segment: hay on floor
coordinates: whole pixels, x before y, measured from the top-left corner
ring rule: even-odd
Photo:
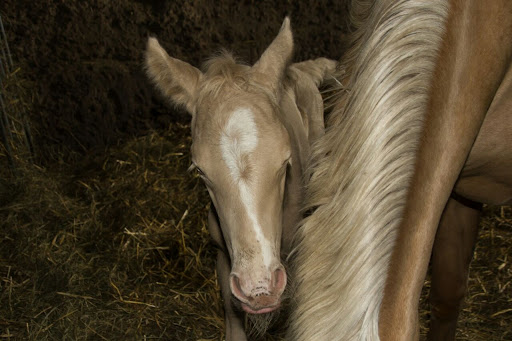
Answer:
[[[72,164],[61,163],[42,168],[26,163],[15,178],[2,167],[0,219],[0,339],[12,340],[97,339],[111,340],[122,339],[217,340],[223,339],[223,315],[214,268],[215,250],[210,242],[206,224],[208,196],[199,179],[186,171],[189,165],[189,126],[175,125],[165,132],[151,134],[109,149],[104,154]],[[458,340],[512,340],[512,212],[509,207],[486,208],[469,280],[469,293],[460,318]],[[422,320],[428,319],[426,298],[428,287],[428,280],[423,300]]]
[[[109,149],[104,155],[74,164],[59,164],[43,169],[28,163],[18,169],[17,178],[2,170],[0,217],[0,339],[24,340],[87,339],[117,339],[218,340],[223,326],[222,312],[214,268],[215,251],[210,242],[206,224],[207,194],[199,179],[186,172],[189,165],[188,151],[190,142],[188,126],[176,125],[164,134],[155,134],[133,140],[121,146]]]

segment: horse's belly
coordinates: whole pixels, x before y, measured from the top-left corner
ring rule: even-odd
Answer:
[[[455,185],[455,192],[464,197],[473,201],[494,205],[512,205],[512,186],[508,183],[501,183],[492,178],[480,177],[472,177],[470,178],[463,178]]]
[[[469,199],[484,203],[500,205],[507,205],[512,204],[512,67],[510,67],[490,107],[467,161],[455,186],[455,192]]]

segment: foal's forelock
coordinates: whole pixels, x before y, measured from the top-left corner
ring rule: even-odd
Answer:
[[[279,101],[275,89],[270,88],[255,76],[253,68],[245,64],[241,64],[228,52],[224,50],[217,55],[211,58],[203,64],[205,78],[201,86],[198,103],[216,98],[217,99],[230,94],[246,94],[244,95],[255,94],[264,95],[274,108],[278,108]]]

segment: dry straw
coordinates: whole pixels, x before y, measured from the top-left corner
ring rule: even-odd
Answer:
[[[42,168],[28,164],[17,166],[21,175],[12,178],[3,168],[2,184],[0,212],[1,249],[0,254],[1,293],[0,298],[0,339],[24,340],[85,339],[155,339],[178,340],[199,339],[218,340],[223,324],[214,268],[215,251],[210,243],[206,225],[207,194],[197,178],[186,172],[189,164],[189,127],[176,125],[163,134],[152,134],[111,149],[104,154],[75,164],[63,164]]]
[[[134,139],[77,163],[53,165],[41,168],[26,162],[18,167],[20,176],[13,177],[2,166],[0,209],[0,339],[11,340],[99,339],[104,340],[146,339],[179,340],[219,340],[223,338],[223,320],[214,264],[216,251],[210,243],[206,223],[208,200],[207,194],[199,179],[186,171],[189,165],[189,126],[174,125],[167,131]],[[512,212],[510,208],[486,208],[469,280],[469,294],[460,319],[458,340],[512,340],[512,334]],[[422,319],[428,319],[426,296],[428,292],[428,279],[423,299]],[[8,161],[2,157],[3,166]]]

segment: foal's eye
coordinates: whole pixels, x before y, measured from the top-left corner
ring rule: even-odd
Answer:
[[[205,175],[203,171],[193,163],[192,163],[188,169],[187,171],[190,172],[195,172],[197,176],[204,177],[205,177]]]
[[[204,173],[200,168],[196,167],[196,174],[201,177],[204,177],[205,175]]]

